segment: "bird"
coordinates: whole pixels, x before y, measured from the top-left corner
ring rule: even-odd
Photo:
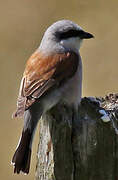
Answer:
[[[32,149],[32,145],[33,139],[38,122],[43,114],[60,102],[63,102],[74,107],[76,111],[81,101],[82,87],[82,62],[81,57],[79,51],[82,43],[84,39],[89,39],[95,37],[90,33],[85,31],[77,24],[72,21],[63,19],[56,22],[49,26],[45,32],[39,46],[36,50],[27,61],[21,82],[17,102],[17,109],[13,114],[13,118],[20,117],[24,117],[24,124],[20,139],[15,152],[12,159],[12,163],[14,167],[14,173],[18,174],[21,172],[28,174],[30,169],[31,153]]]

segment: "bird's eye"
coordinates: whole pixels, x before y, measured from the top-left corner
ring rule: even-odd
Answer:
[[[63,32],[58,32],[56,33],[56,37],[60,40],[66,39],[74,37],[79,37],[81,39],[87,39],[95,37],[91,34],[80,29],[81,30],[76,30],[70,29],[70,30]]]
[[[65,39],[73,37],[78,37],[79,36],[79,32],[80,31],[76,30],[70,29],[72,30],[69,30],[65,32],[59,32],[57,33],[57,37],[60,39]]]

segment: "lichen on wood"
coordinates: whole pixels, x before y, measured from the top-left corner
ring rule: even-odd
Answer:
[[[118,113],[118,94],[111,94],[103,98],[82,98],[81,104],[78,108],[78,121],[74,121],[73,108],[68,106],[64,104],[59,104],[52,109],[43,116],[40,122],[40,136],[37,157],[36,180],[107,180],[118,180],[118,139],[117,135]],[[101,118],[104,115],[100,114],[100,110],[104,110],[111,120],[105,124]]]

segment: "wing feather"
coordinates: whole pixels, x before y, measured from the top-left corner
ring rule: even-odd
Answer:
[[[27,62],[23,77],[21,83],[18,99],[17,104],[17,109],[15,115],[14,114],[15,117],[23,115],[25,110],[29,108],[35,101],[37,99],[41,100],[40,99],[41,96],[45,94],[49,89],[53,87],[57,87],[61,86],[64,82],[73,76],[77,69],[78,65],[79,58],[77,54],[73,52],[66,52],[68,53],[64,53],[56,54],[51,56],[47,56],[46,59],[42,54],[38,53],[34,53]]]

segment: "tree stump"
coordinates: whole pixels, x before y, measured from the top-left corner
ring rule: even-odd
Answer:
[[[118,94],[110,94],[104,98],[82,98],[81,104],[78,108],[78,117],[76,122],[75,117],[73,109],[64,104],[59,104],[52,109],[44,115],[40,121],[40,136],[37,157],[36,180],[118,180],[118,132],[117,128],[118,124]],[[106,122],[103,121],[110,121]]]

